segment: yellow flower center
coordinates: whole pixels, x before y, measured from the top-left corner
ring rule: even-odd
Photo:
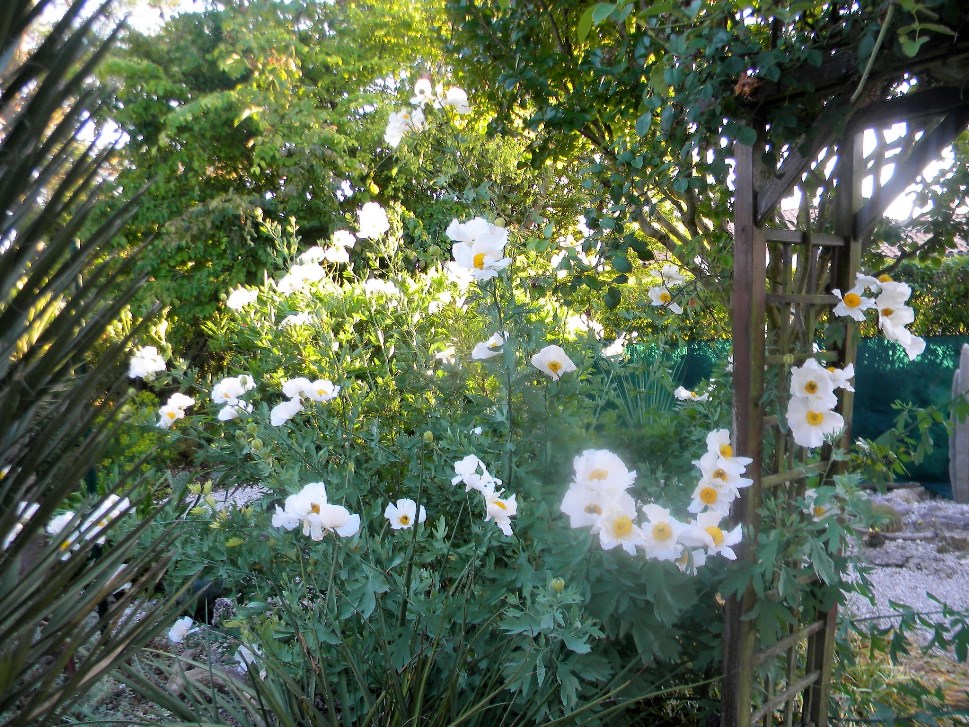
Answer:
[[[71,546],[71,542],[67,540],[64,540],[59,546],[59,548],[61,552],[67,551]]]
[[[859,295],[850,291],[849,293],[845,294],[843,298],[843,301],[846,306],[852,308],[858,307],[861,303],[861,299]]]
[[[507,506],[503,501],[499,500],[495,500],[491,502],[494,506],[502,510],[507,510]]]
[[[836,372],[837,368],[833,366],[829,366],[828,368],[827,366],[827,371],[831,372],[832,373]]]
[[[719,447],[719,454],[723,457],[732,457],[733,453],[732,445],[728,444],[721,444]]]
[[[894,314],[894,310],[891,308],[886,307],[886,308],[881,309],[880,312],[882,316],[887,318]]]
[[[168,418],[173,420],[177,418],[177,416],[175,412],[174,411],[170,411],[165,414]]]
[[[589,472],[588,479],[598,481],[606,480],[608,477],[608,471],[604,469],[600,468],[596,468]]]
[[[659,297],[658,295],[659,300],[663,303],[667,303],[671,302],[672,298],[670,292],[664,290],[664,291],[660,292]]]
[[[326,389],[320,388],[316,389],[318,396],[322,396],[326,394]]]
[[[485,254],[483,253],[476,253],[473,258],[473,267],[480,270],[484,268]]]
[[[547,366],[550,371],[554,373],[558,373],[562,368],[563,366],[561,362],[556,360],[548,362]]]
[[[709,527],[705,528],[706,532],[712,537],[715,547],[719,547],[724,541],[724,534],[722,530],[718,527],[714,526]]]
[[[653,539],[657,542],[663,542],[669,540],[672,536],[672,528],[667,522],[661,522],[653,525],[651,533],[652,532]]]
[[[399,524],[406,526],[410,524],[411,520],[409,515],[404,514],[399,516],[398,520]]]
[[[824,416],[823,412],[811,411],[809,410],[806,415],[806,420],[810,425],[815,426],[819,426],[824,420]]]
[[[622,538],[628,536],[632,531],[632,521],[628,516],[620,515],[612,523],[611,528],[613,536],[617,538]]]
[[[713,479],[728,480],[728,474],[725,470],[721,468],[716,468],[713,472],[711,476]]]
[[[826,512],[826,508],[822,506],[814,506],[813,511],[814,516],[819,518],[824,516]]]
[[[602,508],[598,504],[594,503],[589,503],[584,507],[584,512],[588,514],[601,515],[602,513]]]
[[[223,398],[228,399],[232,398],[229,392],[225,392],[223,395]]]
[[[310,506],[310,510],[311,512],[316,514],[320,514],[321,510],[321,505],[317,503],[313,502]]]
[[[702,503],[709,506],[716,503],[718,499],[718,492],[716,488],[712,487],[705,487],[701,489],[699,497]]]
[[[878,281],[884,283],[891,282],[892,280],[891,276],[887,274],[883,274],[878,277]]]
[[[804,391],[809,394],[813,394],[817,392],[818,386],[816,382],[810,379],[804,386]]]

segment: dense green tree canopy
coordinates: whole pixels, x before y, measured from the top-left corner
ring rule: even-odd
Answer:
[[[497,131],[527,128],[539,133],[529,152],[535,166],[550,158],[584,157],[589,174],[584,183],[600,197],[590,216],[590,224],[619,252],[641,244],[627,234],[636,228],[699,273],[714,273],[725,266],[729,249],[730,170],[734,142],[758,143],[766,181],[781,160],[799,151],[809,160],[845,133],[846,125],[880,100],[963,82],[965,73],[944,60],[964,55],[965,5],[954,0],[853,2],[641,2],[589,3],[582,0],[507,2],[503,0],[449,0],[452,23],[461,31],[454,52],[488,79],[495,104],[502,110],[492,127]],[[822,155],[802,184],[808,194],[821,193],[821,225],[837,172]],[[964,158],[960,156],[947,188],[964,188]],[[951,226],[934,238],[937,247],[951,236]],[[626,255],[620,255],[615,273],[625,275]],[[950,208],[942,205],[933,218],[951,217]]]

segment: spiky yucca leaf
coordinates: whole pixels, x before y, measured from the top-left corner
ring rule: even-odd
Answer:
[[[130,276],[131,259],[93,263],[130,216],[130,206],[78,239],[103,184],[103,168],[112,150],[85,129],[101,99],[87,88],[90,75],[119,30],[99,38],[94,29],[105,22],[108,2],[85,14],[86,0],[73,0],[39,45],[25,49],[27,35],[52,0],[6,0],[0,4],[0,468],[0,635],[0,724],[52,724],[57,714],[158,629],[159,618],[168,618],[174,597],[163,603],[145,601],[166,568],[167,540],[139,548],[148,521],[135,519],[139,501],[152,497],[150,484],[130,475],[120,477],[101,498],[89,497],[69,527],[80,530],[68,549],[45,535],[45,526],[68,499],[83,491],[83,474],[98,462],[104,447],[114,434],[127,388],[122,362],[128,341],[117,342],[93,361],[90,352],[142,282]],[[132,501],[115,519],[97,525],[85,518],[111,494]],[[111,603],[105,599],[127,582],[133,586]],[[38,506],[28,518],[21,515],[22,503]]]

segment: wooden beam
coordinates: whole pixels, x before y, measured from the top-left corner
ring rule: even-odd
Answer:
[[[733,504],[731,520],[745,525],[745,541],[741,548],[741,558],[749,564],[756,556],[758,514],[761,490],[763,413],[761,407],[764,379],[766,287],[766,241],[754,221],[755,200],[754,183],[754,148],[738,143],[735,147],[736,165],[732,315],[734,363],[733,430],[734,445],[738,455],[751,457],[753,461],[746,471],[754,483]],[[741,597],[727,599],[724,618],[723,653],[724,680],[721,692],[721,727],[749,727],[753,688],[752,662],[756,637],[752,621],[741,618],[755,607],[757,596],[753,589],[749,588]]]
[[[942,150],[952,143],[969,125],[969,107],[960,107],[948,113],[937,126],[917,141],[906,158],[896,163],[893,175],[884,185],[875,188],[871,198],[854,216],[853,234],[861,240],[865,240],[883,215],[888,206],[919,176],[928,164],[939,158]],[[876,179],[880,170],[875,170]]]
[[[847,115],[846,107],[847,99],[843,96],[836,96],[829,101],[821,112],[813,126],[803,135],[797,144],[789,153],[773,177],[765,183],[757,201],[755,223],[761,224],[796,183],[816,158],[820,150],[834,139],[841,123]]]
[[[969,91],[958,87],[944,86],[916,92],[875,102],[859,110],[849,121],[849,129],[855,131],[868,128],[878,128],[900,122],[941,115],[965,106],[969,106]]]

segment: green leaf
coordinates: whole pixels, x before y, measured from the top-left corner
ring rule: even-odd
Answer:
[[[637,120],[635,126],[636,133],[640,136],[645,136],[648,132],[651,125],[653,116],[651,112],[648,112],[641,115]]]
[[[579,42],[584,42],[588,36],[592,26],[592,17],[595,6],[591,6],[585,10],[579,20],[576,29],[576,37]]]
[[[737,134],[736,138],[739,143],[749,146],[752,146],[757,140],[757,133],[752,127],[740,126],[737,130]]]
[[[598,26],[612,14],[616,6],[612,3],[598,3],[593,7],[591,16],[593,24]]]
[[[603,304],[609,309],[615,309],[619,304],[621,300],[621,292],[617,287],[610,286],[603,297]]]
[[[612,268],[618,273],[628,273],[632,271],[632,266],[625,252],[617,252],[612,259]]]

